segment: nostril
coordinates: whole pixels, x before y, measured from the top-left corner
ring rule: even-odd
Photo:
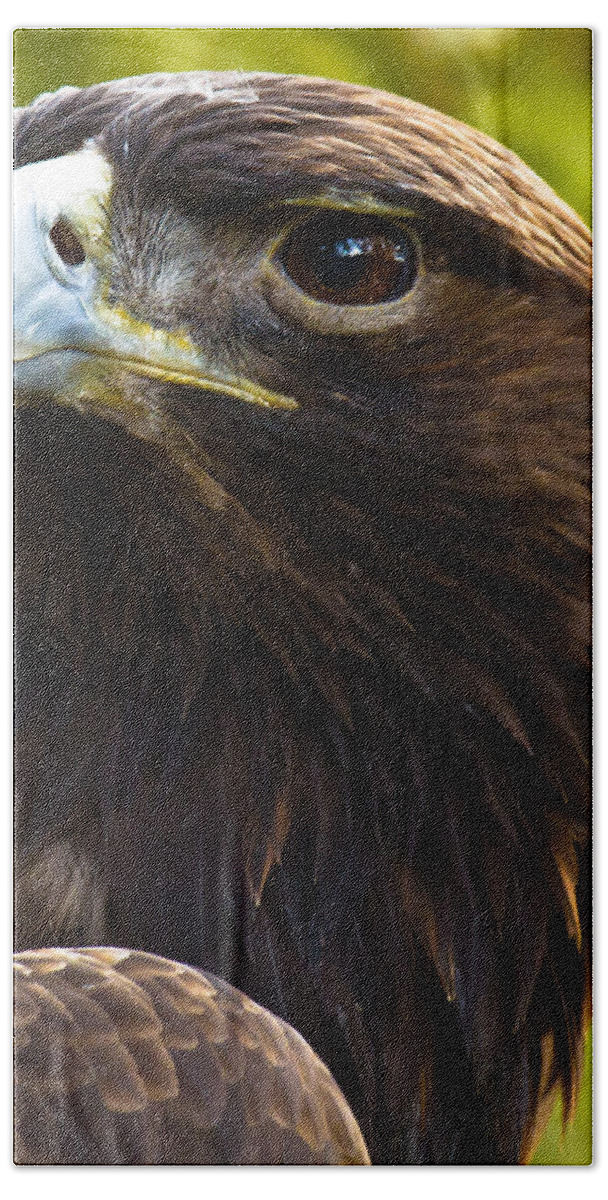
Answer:
[[[85,260],[86,256],[85,251],[79,239],[69,224],[64,218],[59,218],[50,229],[49,237],[62,261],[68,265],[81,265]]]

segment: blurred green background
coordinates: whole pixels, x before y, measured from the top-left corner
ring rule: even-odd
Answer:
[[[591,219],[591,32],[586,29],[365,29],[272,29],[63,28],[59,29],[20,29],[15,32],[15,103],[23,106],[39,94],[69,84],[82,86],[122,76],[158,71],[242,69],[317,75],[370,85],[412,98],[467,122],[511,148],[555,189],[589,224]],[[587,1164],[591,1156],[591,1042],[589,1038],[581,1097],[573,1123],[564,1132],[559,1101],[532,1161],[537,1164]]]

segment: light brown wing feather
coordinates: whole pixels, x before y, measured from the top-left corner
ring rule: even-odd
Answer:
[[[15,1095],[16,1161],[20,1163],[214,1163],[369,1164],[367,1152],[355,1119],[327,1068],[293,1029],[223,981],[183,965],[147,954],[108,948],[38,950],[15,955]]]

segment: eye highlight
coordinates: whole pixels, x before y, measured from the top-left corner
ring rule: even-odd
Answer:
[[[418,269],[417,252],[412,238],[398,225],[370,215],[343,211],[331,214],[317,214],[298,226],[290,233],[277,252],[276,257],[284,272],[296,286],[313,299],[336,305],[363,306],[375,305],[398,299],[412,288]]]

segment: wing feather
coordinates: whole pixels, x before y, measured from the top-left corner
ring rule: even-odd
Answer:
[[[370,1159],[351,1111],[326,1067],[293,1029],[223,981],[183,965],[147,954],[106,948],[52,949],[24,952],[15,957],[16,1161],[20,1163],[227,1163],[366,1164]]]

